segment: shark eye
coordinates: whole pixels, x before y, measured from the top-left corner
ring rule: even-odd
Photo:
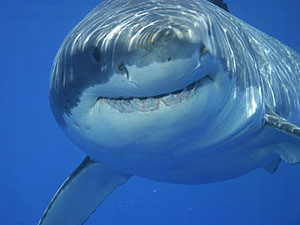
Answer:
[[[95,61],[98,62],[100,61],[100,49],[99,51],[98,47],[94,47],[92,51],[92,56]]]
[[[207,51],[207,49],[205,45],[203,44],[200,48],[200,54],[201,56],[205,54]]]

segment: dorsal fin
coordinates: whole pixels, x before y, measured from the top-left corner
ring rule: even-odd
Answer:
[[[220,7],[229,12],[227,4],[222,1],[224,0],[207,0],[210,2]]]

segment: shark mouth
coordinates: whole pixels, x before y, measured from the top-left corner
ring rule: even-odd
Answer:
[[[114,98],[102,97],[103,96],[98,97],[97,102],[100,101],[108,104],[112,108],[117,110],[123,113],[129,113],[138,111],[143,112],[149,112],[153,111],[158,110],[161,104],[168,107],[180,103],[185,100],[191,98],[198,93],[200,88],[204,85],[209,82],[214,82],[214,79],[210,75],[206,75],[206,76],[200,79],[195,81],[184,88],[168,93],[151,96],[145,97],[118,97]]]

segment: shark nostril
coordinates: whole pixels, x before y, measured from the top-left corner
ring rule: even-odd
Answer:
[[[123,63],[122,63],[118,65],[117,68],[117,72],[121,73],[125,73],[128,80],[129,78],[129,73],[126,67]]]
[[[100,49],[99,51],[98,47],[94,47],[92,51],[92,55],[94,60],[97,62],[101,61],[100,60]]]

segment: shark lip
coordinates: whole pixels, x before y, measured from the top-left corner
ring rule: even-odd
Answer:
[[[151,96],[135,97],[108,97],[100,96],[97,98],[97,102],[99,101],[107,103],[110,107],[124,113],[128,113],[138,111],[145,112],[154,111],[158,109],[160,104],[164,104],[166,106],[170,106],[181,102],[194,96],[199,90],[201,86],[208,82],[215,82],[211,75],[206,75],[206,76],[189,84],[189,85],[183,88],[169,93],[165,93]]]

